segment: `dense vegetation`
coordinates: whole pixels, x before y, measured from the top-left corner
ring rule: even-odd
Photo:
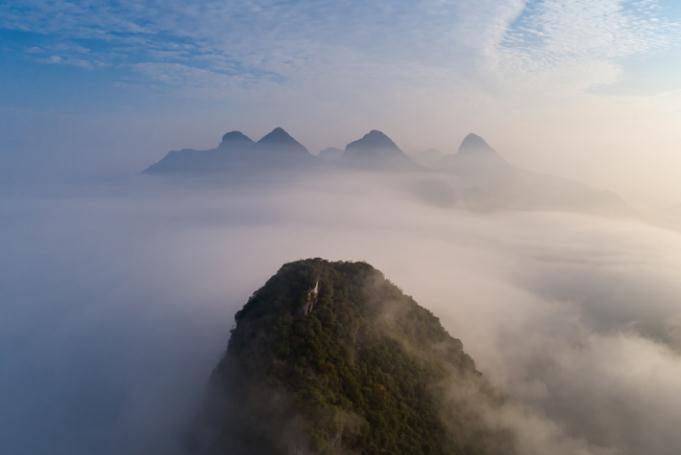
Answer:
[[[237,314],[227,352],[212,376],[210,391],[194,435],[194,452],[234,454],[254,453],[462,454],[511,453],[511,440],[505,432],[489,430],[480,414],[481,401],[493,402],[494,398],[459,341],[449,336],[434,316],[403,293],[369,265],[364,263],[331,262],[315,259],[287,264],[260,289]]]

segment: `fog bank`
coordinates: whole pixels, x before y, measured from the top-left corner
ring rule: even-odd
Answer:
[[[485,375],[510,397],[511,403],[500,419],[514,422],[527,453],[641,454],[676,454],[681,448],[681,404],[676,397],[681,384],[681,287],[677,279],[681,263],[681,235],[633,221],[554,212],[496,212],[476,214],[427,203],[394,178],[384,181],[371,174],[296,177],[290,181],[242,181],[223,185],[168,181],[143,177],[96,183],[5,188],[0,197],[0,232],[4,253],[0,262],[0,360],[0,394],[5,397],[0,414],[0,450],[13,455],[179,453],[185,426],[196,408],[206,381],[226,344],[234,312],[284,262],[309,257],[367,261],[438,316],[453,336],[460,338]]]

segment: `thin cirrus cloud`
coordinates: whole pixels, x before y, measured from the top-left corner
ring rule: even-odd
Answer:
[[[668,46],[678,30],[678,24],[663,17],[659,3],[653,0],[636,0],[632,1],[610,0],[596,2],[578,1],[545,0],[540,2],[529,2],[511,27],[506,30],[494,56],[497,64],[509,75],[527,79],[534,85],[538,78],[553,78],[569,76],[584,86],[614,82],[621,72],[620,62],[627,57]]]
[[[593,83],[606,82],[617,76],[617,59],[665,45],[675,30],[674,24],[662,17],[655,0],[609,0],[601,2],[548,0],[465,1],[434,1],[367,4],[363,2],[271,2],[267,1],[186,3],[165,1],[162,8],[155,2],[128,3],[99,1],[59,3],[40,1],[11,2],[0,7],[0,28],[48,37],[53,44],[36,53],[36,46],[24,46],[23,50],[35,61],[93,68],[115,66],[146,77],[149,82],[181,86],[202,83],[217,89],[262,81],[275,83],[311,77],[314,68],[324,67],[323,75],[348,68],[383,69],[392,74],[399,70],[398,62],[410,61],[405,71],[413,71],[413,64],[430,73],[449,73],[479,77],[481,72],[490,72],[495,76],[562,73],[569,77],[577,77],[581,63],[598,61],[602,67]]]

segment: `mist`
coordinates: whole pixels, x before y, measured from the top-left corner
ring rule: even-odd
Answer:
[[[367,261],[438,317],[451,334],[461,340],[483,374],[509,398],[509,404],[492,419],[515,428],[523,453],[594,454],[674,454],[681,448],[681,401],[676,398],[681,384],[681,286],[677,279],[681,261],[681,235],[634,219],[545,211],[493,211],[482,213],[458,210],[427,198],[407,182],[410,176],[389,177],[357,172],[240,179],[228,182],[177,180],[139,176],[67,184],[21,185],[6,182],[0,195],[0,237],[4,248],[0,261],[0,396],[0,451],[13,454],[117,454],[182,453],[186,428],[196,411],[210,373],[226,346],[235,311],[285,262],[308,257]]]

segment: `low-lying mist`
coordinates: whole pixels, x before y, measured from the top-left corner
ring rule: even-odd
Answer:
[[[681,290],[681,235],[636,221],[556,212],[467,212],[429,201],[404,180],[368,174],[327,174],[215,184],[140,177],[97,183],[4,188],[0,196],[0,303],[0,452],[17,455],[181,453],[185,431],[201,399],[208,377],[226,345],[234,314],[282,263],[306,257],[367,261],[438,316],[453,336],[460,338],[482,372],[509,397],[509,406],[492,418],[516,428],[525,454],[677,454],[681,448]]]

